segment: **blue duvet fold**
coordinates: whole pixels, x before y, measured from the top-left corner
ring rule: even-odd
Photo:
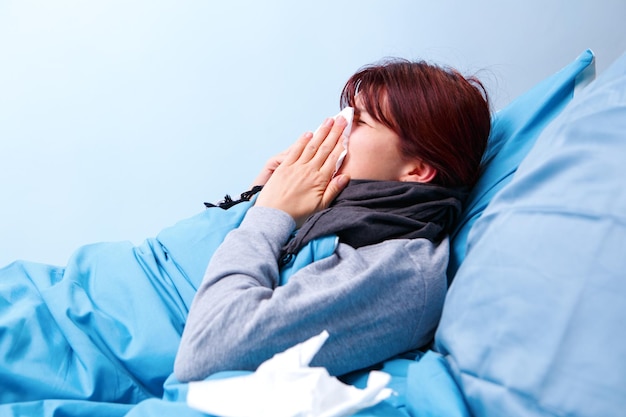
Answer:
[[[0,401],[0,415],[99,415],[96,409],[102,410],[102,415],[123,415],[135,404],[150,398],[162,398],[163,384],[173,370],[173,363],[189,307],[211,255],[229,231],[240,223],[250,203],[242,203],[228,210],[210,209],[179,223],[137,246],[128,242],[102,243],[85,246],[76,251],[65,268],[20,261],[0,269]]]

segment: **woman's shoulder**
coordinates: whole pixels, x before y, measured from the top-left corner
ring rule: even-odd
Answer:
[[[355,250],[361,253],[378,253],[387,256],[394,256],[401,252],[405,252],[413,257],[428,256],[446,256],[449,251],[449,240],[447,237],[436,243],[424,238],[408,239],[404,238],[400,239],[389,239],[379,243],[361,247]]]
[[[429,275],[436,275],[445,274],[449,257],[449,241],[447,237],[438,243],[434,243],[427,239],[420,238],[414,239],[390,239],[376,244],[365,246],[355,249],[346,244],[340,243],[337,249],[337,253],[342,262],[358,263],[364,266],[377,267],[384,267],[390,270],[397,269],[413,268]]]

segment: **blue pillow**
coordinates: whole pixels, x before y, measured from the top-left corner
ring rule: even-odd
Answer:
[[[623,328],[626,315],[626,79],[626,54],[576,97],[541,135],[518,169],[513,179],[491,202],[474,226],[469,238],[470,249],[450,288],[436,337],[436,347],[445,357],[473,415],[514,416],[623,416],[626,410],[626,333]]]
[[[483,173],[467,200],[464,212],[456,229],[451,236],[451,251],[448,272],[448,280],[451,281],[466,255],[466,245],[468,234],[474,223],[480,216],[494,195],[509,182],[521,161],[526,155],[543,129],[562,111],[566,104],[570,102],[576,89],[587,84],[592,80],[595,74],[594,57],[591,51],[587,50],[560,71],[541,82],[494,115],[488,145],[483,161]]]

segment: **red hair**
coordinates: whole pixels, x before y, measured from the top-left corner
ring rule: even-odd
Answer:
[[[472,186],[478,178],[481,159],[485,149],[491,126],[490,111],[486,90],[480,81],[472,77],[466,78],[457,71],[422,62],[415,62],[399,59],[395,59],[362,68],[348,80],[341,94],[341,107],[354,106],[357,93],[367,113],[376,120],[394,131],[401,138],[401,151],[408,158],[418,158],[434,167],[437,173],[432,182],[446,187]]]

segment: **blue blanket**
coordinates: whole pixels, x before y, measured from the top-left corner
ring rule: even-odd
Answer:
[[[1,366],[0,415],[124,415],[133,405],[150,398],[162,398],[164,391],[164,383],[172,371],[174,359],[189,307],[211,255],[228,232],[239,224],[249,204],[245,202],[229,210],[211,209],[162,231],[156,238],[148,239],[138,247],[126,242],[95,244],[81,247],[64,268],[25,262],[15,262],[0,270],[0,342]]]
[[[189,308],[210,257],[228,232],[239,225],[250,203],[242,203],[227,210],[212,208],[167,229],[138,246],[123,242],[88,245],[78,249],[64,268],[27,262],[15,262],[0,270],[0,350],[2,361],[0,368],[0,415],[59,416],[158,416],[175,414],[180,417],[204,415],[185,406],[187,385],[179,383],[172,375],[173,363]],[[409,368],[415,361],[395,358],[383,366],[393,377],[392,386],[399,395],[359,414],[363,416],[406,416],[405,395]],[[367,375],[363,372],[351,376],[350,383],[363,387]],[[228,377],[233,373],[221,373],[212,377]]]

